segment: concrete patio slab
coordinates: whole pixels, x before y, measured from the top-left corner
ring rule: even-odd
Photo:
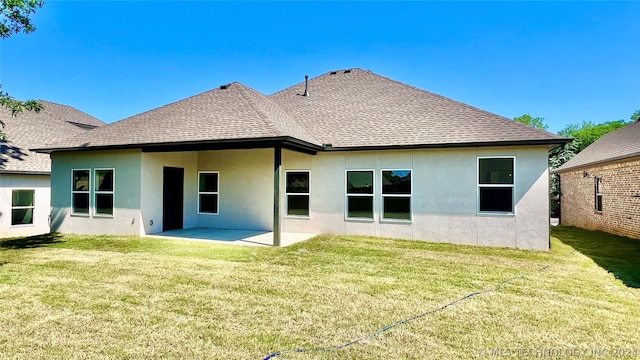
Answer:
[[[255,246],[273,246],[273,232],[253,230],[208,228],[200,227],[192,228],[173,230],[146,236],[151,237],[178,239],[183,239],[220,242],[221,243]],[[281,238],[281,246],[287,246],[310,239],[317,234],[295,233],[282,233]]]

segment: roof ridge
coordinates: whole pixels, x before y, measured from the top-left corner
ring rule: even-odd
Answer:
[[[344,68],[346,69],[331,70],[321,74],[308,79],[309,81],[325,76],[329,75],[332,73],[343,72],[348,70],[349,72],[355,70],[361,71],[364,72],[371,72],[370,70],[366,70],[359,68]],[[297,83],[292,85],[266,96],[269,97],[274,96],[278,94],[286,91],[303,83],[304,82],[299,82]]]
[[[270,101],[285,113],[294,122],[302,129],[306,132],[309,137],[315,141],[319,146],[323,143],[317,139],[309,129],[298,121],[295,116],[292,115],[277,102],[273,100],[268,96],[267,95],[267,99]]]
[[[289,133],[286,129],[282,128],[275,122],[271,118],[262,107],[258,108],[252,98],[248,100],[245,93],[250,90],[260,95],[264,101],[269,102],[270,105],[273,106],[283,113],[287,118],[287,120],[293,122],[297,127],[305,132],[305,135],[320,145],[321,143],[315,136],[292,115],[277,102],[266,95],[248,86],[239,83],[242,89],[243,95],[249,102],[252,107],[262,117],[263,121],[269,125],[276,131],[277,135],[287,136],[306,141],[293,134]]]
[[[71,110],[75,111],[90,118],[99,122],[104,125],[107,125],[107,123],[100,119],[92,115],[73,106],[42,99],[38,99],[37,102],[45,103],[45,108],[46,108],[46,104],[53,104],[54,106],[58,106]],[[94,126],[94,124],[90,124],[86,122],[82,122],[81,124],[90,125]],[[77,123],[79,122],[75,121],[73,121]],[[64,120],[67,121],[69,120]]]
[[[135,114],[126,117],[110,123],[106,126],[110,126],[128,119],[140,116],[144,114],[147,114],[151,112],[166,108],[177,103],[185,101],[206,94],[220,90],[220,86],[189,96],[185,98],[179,99],[163,105]],[[222,86],[227,86],[236,83],[240,84],[239,82],[235,81]]]
[[[242,86],[238,86],[239,92],[240,94],[247,102],[256,112],[265,123],[268,126],[274,131],[276,135],[286,135],[282,129],[278,129],[275,123],[270,118],[266,112],[262,108],[258,108],[254,102],[249,97],[245,92],[246,90],[246,86],[237,82],[232,83],[232,86],[237,84]],[[255,91],[261,95],[266,96],[256,90]]]

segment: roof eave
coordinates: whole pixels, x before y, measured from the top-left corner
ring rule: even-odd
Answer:
[[[37,171],[17,170],[0,170],[0,175],[4,174],[19,175],[51,175],[51,171]]]
[[[508,146],[528,146],[545,145],[550,146],[550,149],[559,146],[561,146],[572,141],[572,139],[560,138],[562,139],[547,139],[527,140],[505,141],[476,142],[454,143],[415,144],[391,145],[351,146],[339,147],[335,147],[325,144],[324,151],[349,151],[372,150],[389,150],[412,149],[437,148],[449,148],[472,147],[485,147]]]
[[[126,150],[139,149],[144,152],[190,151],[240,149],[263,148],[281,147],[314,155],[319,151],[323,150],[322,146],[314,144],[288,136],[282,136],[278,137],[248,138],[197,141],[175,142],[133,144],[90,146],[49,148],[37,148],[29,150],[39,153],[69,152],[84,151],[115,150]]]
[[[351,151],[374,150],[389,150],[435,148],[478,147],[513,146],[526,146],[545,145],[553,147],[568,143],[572,139],[547,139],[504,141],[480,142],[452,143],[418,144],[384,145],[372,145],[356,146],[334,147],[329,144],[321,146],[288,136],[279,137],[230,139],[183,142],[150,143],[76,147],[56,148],[37,148],[29,150],[39,153],[67,152],[82,151],[115,150],[140,149],[144,152],[189,151],[234,149],[269,148],[278,146],[315,155],[318,151]]]
[[[561,167],[553,171],[555,173],[563,173],[580,169],[590,168],[591,167],[617,161],[635,158],[636,157],[640,157],[640,151],[635,153],[629,154],[605,159],[568,167],[565,168]]]

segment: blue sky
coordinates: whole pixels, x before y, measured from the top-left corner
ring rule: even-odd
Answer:
[[[586,120],[598,122],[629,118],[633,111],[640,108],[640,2],[278,2],[62,1],[48,0],[33,18],[38,29],[30,35],[18,35],[0,42],[0,83],[13,97],[43,99],[73,106],[107,122],[112,122],[237,80],[267,95],[302,81],[307,73],[311,78],[335,69],[362,68],[469,104],[511,118],[527,113],[545,118],[553,133],[569,124]]]

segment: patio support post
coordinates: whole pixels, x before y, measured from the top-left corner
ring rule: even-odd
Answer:
[[[276,246],[281,246],[280,211],[280,181],[282,170],[282,150],[280,146],[276,146],[274,149],[274,202],[273,245]]]

